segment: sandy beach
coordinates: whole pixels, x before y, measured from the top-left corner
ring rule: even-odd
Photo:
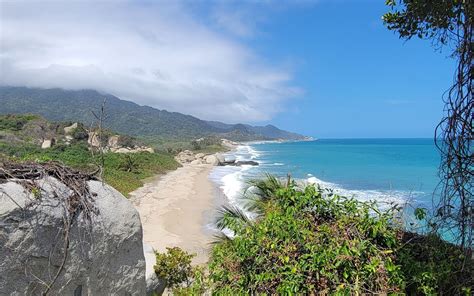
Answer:
[[[158,176],[150,180],[142,187],[131,193],[131,201],[139,212],[143,228],[143,238],[145,246],[145,255],[147,263],[147,273],[151,272],[155,259],[152,251],[166,252],[166,247],[172,247],[176,246],[196,255],[192,263],[201,264],[207,262],[212,238],[211,234],[205,231],[206,215],[213,207],[214,188],[208,177],[212,165],[203,164],[201,165],[186,165],[162,176]]]

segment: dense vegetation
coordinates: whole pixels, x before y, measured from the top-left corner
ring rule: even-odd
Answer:
[[[303,136],[281,130],[271,125],[256,127],[240,124],[231,125],[218,122],[208,122],[195,117],[175,112],[169,112],[165,110],[159,110],[145,106],[140,106],[132,102],[121,100],[114,96],[91,90],[69,91],[58,89],[39,89],[20,87],[0,87],[0,99],[2,103],[0,107],[0,114],[19,113],[34,113],[43,116],[48,120],[59,121],[76,121],[88,125],[97,121],[91,111],[99,108],[105,98],[107,118],[105,126],[119,133],[149,138],[154,140],[161,139],[188,140],[210,135],[219,135],[219,137],[235,140],[255,140],[280,138],[285,139],[303,139]]]
[[[228,149],[222,146],[220,137],[212,136],[209,136],[198,139],[188,140],[166,141],[156,141],[152,140],[146,141],[155,147],[159,151],[171,154],[177,154],[185,150],[191,150],[195,153],[214,153],[227,151]]]
[[[143,179],[150,177],[158,173],[163,173],[169,170],[175,169],[180,165],[174,160],[173,156],[168,154],[142,152],[130,154],[106,153],[104,155],[105,164],[103,174],[104,181],[125,195],[143,185]],[[68,146],[62,145],[55,146],[47,149],[42,149],[36,145],[29,144],[15,145],[0,142],[0,158],[2,156],[19,161],[34,161],[39,162],[58,161],[74,168],[91,172],[96,171],[100,162],[98,154],[93,155],[85,143],[76,143]]]
[[[24,114],[26,115],[12,115],[0,116],[0,131],[9,131],[13,132],[22,130],[25,125],[26,124],[30,121],[37,119],[39,119],[39,117],[34,115],[28,114]]]
[[[34,115],[6,115],[0,117],[0,158],[18,161],[31,161],[40,162],[57,161],[71,167],[90,172],[96,172],[101,161],[101,155],[89,147],[87,143],[88,133],[81,124],[71,132],[72,139],[70,143],[64,142],[64,127],[71,123],[52,123]],[[107,153],[103,155],[104,164],[103,171],[103,179],[109,184],[125,195],[143,185],[142,180],[158,173],[162,173],[166,171],[176,169],[179,165],[170,153],[154,153],[142,152],[129,154]],[[126,146],[132,146],[136,143],[133,138],[121,135],[119,144]],[[43,140],[52,138],[59,139],[51,148],[43,149],[40,146]],[[111,131],[104,131],[103,135],[112,135]]]
[[[214,245],[207,277],[200,273],[193,275],[187,274],[186,279],[195,278],[195,283],[180,288],[177,292],[190,294],[205,290],[217,295],[294,295],[337,294],[341,295],[360,294],[422,294],[426,295],[441,294],[452,295],[461,294],[470,295],[473,282],[473,263],[471,259],[465,260],[461,249],[432,235],[419,235],[404,231],[401,224],[399,208],[395,206],[382,210],[375,204],[342,197],[312,185],[301,188],[293,181],[284,184],[272,176],[265,180],[257,181],[252,183],[250,208],[259,215],[256,219],[249,219],[244,213],[232,208],[224,209],[217,225],[233,232],[232,238],[224,235]],[[423,219],[424,211],[417,211],[417,216]]]

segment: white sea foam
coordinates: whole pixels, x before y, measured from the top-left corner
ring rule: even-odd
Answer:
[[[405,191],[395,190],[358,190],[346,189],[337,184],[323,181],[315,177],[311,174],[307,174],[307,176],[312,176],[303,181],[308,184],[318,185],[323,188],[327,188],[333,190],[333,192],[338,194],[342,196],[351,197],[361,201],[377,201],[380,205],[387,204],[403,204],[412,199],[415,200],[417,196],[420,196],[424,194],[424,192],[416,191],[409,192]]]
[[[352,197],[362,201],[376,201],[382,205],[392,203],[403,204],[410,200],[415,200],[417,196],[423,195],[423,192],[415,191],[410,192],[406,191],[388,190],[356,190],[344,188],[338,184],[327,182],[317,178],[312,173],[307,173],[307,178],[300,181],[306,184],[319,184],[321,187],[330,189],[334,192],[343,196]],[[216,167],[212,172],[210,177],[220,188],[224,194],[227,202],[231,205],[239,208],[251,217],[253,214],[245,210],[245,200],[243,200],[243,191],[246,186],[247,178],[254,173],[247,171],[256,169],[259,171],[256,167],[250,166],[243,166],[241,167]],[[260,164],[260,169],[266,165],[258,159],[263,153],[254,149],[247,145],[240,145],[233,151],[225,155],[227,157],[234,157],[236,161],[254,159],[258,160]],[[265,164],[269,166],[279,166],[284,164],[280,162],[273,162]]]

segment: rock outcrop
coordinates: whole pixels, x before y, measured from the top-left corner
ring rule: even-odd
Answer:
[[[108,144],[107,144],[111,149],[116,148],[120,148],[119,141],[120,137],[117,135],[113,135],[115,136],[110,136],[108,139]]]
[[[199,153],[195,154],[191,151],[190,150],[186,150],[181,152],[176,156],[175,155],[175,160],[182,164],[188,164],[195,165],[206,164],[216,165],[220,164],[216,156],[212,154]]]
[[[64,126],[64,130],[65,134],[71,134],[77,127],[78,129],[78,123],[76,122],[77,123],[73,123],[72,125],[65,127]]]
[[[229,149],[232,149],[238,146],[238,143],[233,141],[231,141],[227,139],[221,139],[221,145]]]
[[[90,215],[86,215],[84,210],[72,212],[65,201],[72,193],[71,188],[54,178],[47,176],[33,181],[5,180],[0,186],[0,295],[42,295],[50,285],[49,295],[146,295],[145,268],[141,225],[139,215],[129,201],[113,188],[98,181],[85,181],[92,196],[95,210]],[[70,227],[66,226],[65,221],[70,221]]]
[[[142,146],[140,147],[136,147],[132,148],[128,147],[114,148],[110,148],[110,151],[116,153],[136,153],[143,152],[154,153],[154,149],[150,147]]]
[[[251,161],[238,161],[234,162],[234,165],[239,166],[245,165],[258,166],[259,164],[258,162],[250,160]]]
[[[244,160],[236,161],[235,157],[231,156],[226,157],[220,153],[214,154],[208,154],[200,153],[194,154],[191,150],[186,150],[179,153],[175,156],[175,160],[182,164],[200,165],[201,164],[210,164],[216,166],[238,166],[247,165],[256,166],[260,164],[256,161],[248,160]]]
[[[114,135],[107,138],[107,144],[102,147],[104,151],[109,151],[115,153],[133,153],[146,152],[153,153],[155,152],[153,148],[145,146],[140,146],[136,145],[132,147],[124,147],[120,145],[121,136],[117,135]],[[88,143],[90,147],[95,148],[99,148],[100,146],[99,136],[97,132],[89,132],[88,137]]]
[[[175,160],[182,164],[185,164],[193,162],[195,160],[200,159],[196,157],[192,151],[188,150],[185,150],[179,153],[175,156]]]
[[[53,139],[47,139],[43,141],[41,145],[41,148],[44,149],[50,148],[55,144],[55,140]]]
[[[213,155],[209,155],[205,157],[205,160],[207,164],[218,165],[219,163],[218,158],[217,160],[216,156]]]

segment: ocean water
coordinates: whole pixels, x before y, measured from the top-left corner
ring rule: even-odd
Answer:
[[[225,155],[240,160],[254,160],[259,162],[260,166],[228,167],[217,167],[211,172],[210,177],[222,190],[228,203],[241,207],[245,204],[242,198],[242,192],[246,185],[247,180],[264,176],[266,172],[283,178],[289,174],[294,178],[310,183],[318,183],[322,186],[331,188],[341,194],[363,200],[375,200],[381,203],[390,202],[403,203],[407,202],[414,206],[431,207],[433,198],[436,199],[435,190],[439,180],[437,174],[440,158],[432,139],[321,139],[314,141],[303,142],[265,143],[251,143],[239,146],[236,150]]]

